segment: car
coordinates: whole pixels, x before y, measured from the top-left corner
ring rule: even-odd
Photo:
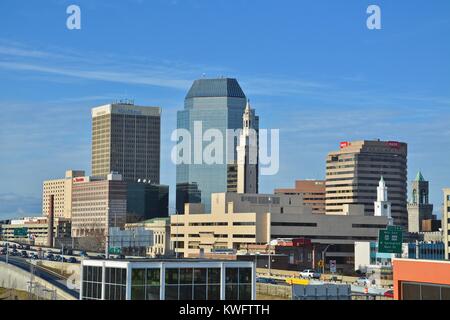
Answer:
[[[82,257],[88,257],[88,254],[84,251],[80,251],[79,255]]]
[[[256,282],[261,283],[273,284],[277,284],[278,282],[277,283],[276,279],[271,278],[257,277],[256,280]]]
[[[0,251],[0,255],[6,255],[7,250],[4,248]]]
[[[32,257],[30,258],[35,260],[39,259],[38,255],[34,253],[33,254],[32,253],[30,257]]]
[[[303,278],[314,279],[320,279],[321,275],[321,274],[312,269],[306,269],[300,272],[300,276]]]
[[[76,258],[72,257],[69,257],[67,260],[67,262],[72,263],[77,263],[77,262]]]
[[[384,297],[393,298],[394,298],[394,291],[392,290],[388,290],[384,292]]]
[[[26,258],[28,258],[28,254],[27,251],[23,250],[20,252],[21,257]]]
[[[54,261],[61,261],[62,259],[63,258],[59,255],[55,255],[57,256],[54,256]]]
[[[73,250],[69,248],[65,248],[64,250],[61,250],[61,254],[69,255],[73,255]]]
[[[361,286],[365,286],[366,287],[370,285],[371,283],[370,279],[366,278],[368,277],[363,276],[361,277],[359,277],[356,282],[357,284],[357,285]]]
[[[48,260],[53,260],[54,259],[54,255],[51,253],[47,253],[46,258]]]

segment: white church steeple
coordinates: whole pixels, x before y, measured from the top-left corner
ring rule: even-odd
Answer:
[[[391,215],[391,203],[388,199],[388,189],[384,180],[383,176],[382,175],[377,188],[377,200],[374,204],[374,215],[377,216],[383,216],[387,217],[389,221],[389,225],[393,225],[393,221]]]
[[[258,193],[258,132],[257,134],[258,125],[256,120],[257,118],[250,106],[250,102],[248,100],[243,115],[243,123],[242,130],[237,148],[237,193]]]

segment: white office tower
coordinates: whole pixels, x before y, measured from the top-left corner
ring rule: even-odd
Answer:
[[[388,217],[389,223],[389,225],[393,225],[393,220],[391,214],[391,204],[388,200],[388,192],[387,194],[388,189],[385,183],[383,176],[382,175],[377,188],[377,200],[374,204],[374,215],[377,216],[384,216]]]
[[[258,134],[255,123],[255,115],[254,110],[251,109],[248,101],[243,116],[243,126],[239,141],[239,145],[237,147],[237,193],[251,193],[253,194],[258,193]]]

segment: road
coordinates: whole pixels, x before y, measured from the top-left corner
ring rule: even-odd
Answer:
[[[68,288],[65,283],[66,279],[60,275],[56,274],[57,273],[50,272],[40,267],[35,265],[35,275],[45,280],[54,286],[62,290],[77,299],[79,298],[79,291]],[[8,256],[8,263],[13,265],[27,272],[30,272],[30,263],[23,258],[12,256]],[[7,256],[0,256],[0,261],[5,262]]]

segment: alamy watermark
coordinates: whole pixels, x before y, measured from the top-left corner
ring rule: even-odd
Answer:
[[[367,18],[366,24],[368,29],[371,30],[380,30],[381,28],[381,8],[377,5],[369,5],[366,11],[366,13],[371,15]]]
[[[214,165],[233,164],[242,164],[246,163],[252,165],[258,164],[261,175],[274,175],[278,173],[279,167],[279,129],[260,129],[257,131],[253,129],[246,129],[244,137],[242,137],[243,129],[226,129],[224,135],[223,130],[215,128],[210,128],[203,130],[203,121],[194,121],[193,131],[181,128],[174,130],[171,135],[171,140],[178,143],[172,148],[171,155],[171,159],[174,164]],[[240,151],[236,151],[237,147],[241,147]]]
[[[81,10],[79,6],[77,5],[72,4],[67,7],[66,12],[69,15],[66,21],[66,25],[69,30],[77,30],[81,29]]]

